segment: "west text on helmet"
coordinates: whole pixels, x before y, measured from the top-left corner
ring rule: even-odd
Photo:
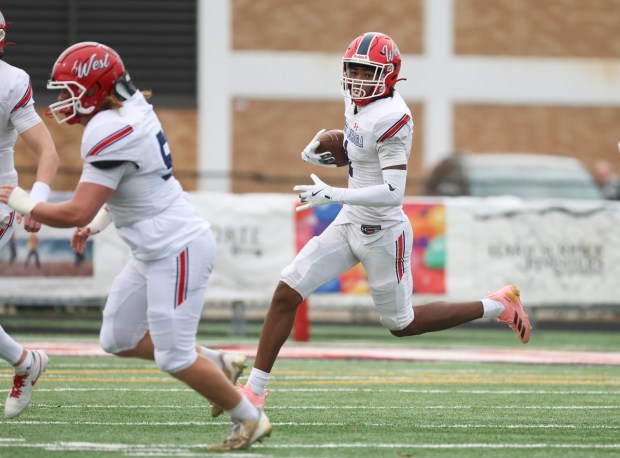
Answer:
[[[73,65],[72,69],[72,73],[78,76],[78,78],[84,78],[90,74],[91,70],[96,71],[107,67],[110,65],[109,58],[109,53],[106,53],[102,59],[97,59],[97,54],[93,53],[88,60],[84,61],[76,60]]]

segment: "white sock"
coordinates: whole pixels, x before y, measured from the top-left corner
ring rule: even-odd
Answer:
[[[260,396],[264,394],[266,387],[270,377],[270,373],[265,372],[256,368],[252,368],[251,372],[249,376],[247,384],[248,384],[256,396]]]
[[[483,308],[484,310],[482,318],[496,318],[504,312],[505,308],[503,304],[499,301],[488,299],[482,299]]]
[[[259,416],[259,412],[257,408],[246,398],[242,396],[241,402],[235,407],[231,410],[227,412],[233,422],[238,422],[246,420],[256,420]]]
[[[22,363],[13,367],[15,367],[15,373],[18,375],[22,375],[26,373],[32,366],[34,362],[34,358],[32,352],[28,350],[26,357]]]
[[[200,349],[200,354],[215,363],[219,368],[223,368],[223,362],[221,358],[221,352],[218,350],[214,350],[207,347],[201,346]]]
[[[16,365],[19,360],[22,356],[24,348],[19,344],[0,326],[0,357],[5,360],[12,365]]]

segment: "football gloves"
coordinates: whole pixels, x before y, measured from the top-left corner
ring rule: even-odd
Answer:
[[[299,195],[300,201],[303,205],[296,207],[296,211],[298,212],[317,206],[332,203],[333,188],[322,181],[314,174],[310,175],[315,185],[296,185],[293,189],[296,191],[302,191]]]
[[[301,153],[301,158],[306,162],[315,165],[332,168],[336,168],[335,159],[331,152],[316,153],[316,149],[319,147],[320,143],[319,137],[320,139],[321,134],[325,132],[325,129],[321,129],[304,149]]]

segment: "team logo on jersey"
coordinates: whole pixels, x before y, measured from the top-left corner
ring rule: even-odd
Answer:
[[[76,60],[73,65],[72,69],[72,73],[78,76],[78,78],[83,78],[89,75],[91,71],[96,71],[110,66],[109,53],[106,53],[104,57],[100,59],[97,58],[97,54],[93,53],[86,61]]]
[[[344,132],[348,140],[360,148],[363,148],[364,141],[364,137],[354,130],[358,128],[357,123],[354,125],[355,129],[353,129],[345,122]]]

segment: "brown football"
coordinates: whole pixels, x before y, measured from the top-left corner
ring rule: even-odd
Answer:
[[[339,167],[348,165],[349,160],[343,145],[344,138],[344,134],[342,130],[328,130],[321,134],[319,138],[320,144],[316,149],[316,153],[331,152],[335,160],[335,164]]]

